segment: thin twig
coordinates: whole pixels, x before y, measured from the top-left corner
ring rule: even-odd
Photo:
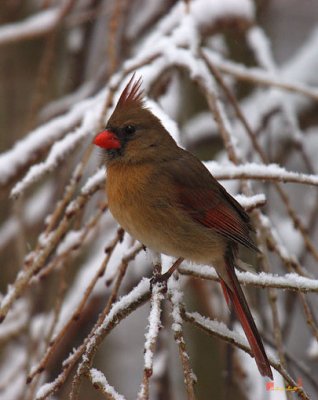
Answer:
[[[212,321],[199,315],[198,313],[188,313],[183,308],[182,312],[182,316],[185,321],[189,322],[198,327],[208,334],[221,339],[231,344],[244,351],[252,356],[252,352],[244,338],[233,332],[228,330],[223,324],[220,327],[220,323],[216,321]],[[275,368],[284,378],[287,383],[292,387],[297,389],[297,394],[301,399],[306,400],[310,400],[310,398],[303,388],[298,386],[297,383],[281,365],[277,360],[270,356],[268,356],[271,366]]]
[[[34,274],[38,273],[43,266],[49,256],[56,247],[61,239],[65,234],[69,226],[71,221],[74,217],[84,206],[90,198],[100,187],[97,185],[82,193],[73,201],[72,206],[65,215],[55,231],[51,233],[44,248],[39,250],[34,256],[32,264],[18,275],[13,287],[1,301],[0,312],[0,322],[2,322],[6,316],[12,305],[17,298],[25,290]]]
[[[28,376],[27,382],[31,382],[34,377],[38,374],[43,372],[47,365],[50,359],[55,353],[58,346],[65,335],[69,330],[71,326],[79,320],[80,316],[83,311],[89,297],[97,282],[105,273],[108,263],[113,252],[118,243],[121,241],[123,233],[120,228],[117,233],[113,240],[108,244],[105,251],[106,255],[104,259],[93,278],[90,282],[85,291],[81,300],[66,323],[63,326],[59,332],[53,338],[43,357],[37,366],[33,368],[32,372]]]
[[[278,78],[272,74],[265,71],[265,70],[258,68],[249,68],[241,64],[226,60],[221,60],[218,54],[214,54],[208,49],[204,47],[203,52],[205,57],[211,64],[213,63],[217,68],[219,70],[226,74],[233,76],[239,80],[245,81],[262,85],[269,87],[273,87],[303,95],[312,99],[318,102],[318,91],[312,89],[304,84],[291,82],[287,81],[282,78]]]
[[[244,285],[250,285],[262,288],[271,288],[284,289],[302,292],[318,292],[318,280],[303,277],[294,273],[288,274],[281,276],[263,272],[260,273],[244,272],[236,270],[236,274],[240,283]],[[219,278],[215,270],[209,266],[201,267],[203,266],[190,265],[181,265],[179,269],[180,274],[191,276],[197,278],[215,281],[219,281]]]
[[[171,312],[173,320],[172,329],[174,333],[174,338],[179,350],[179,354],[181,362],[183,369],[184,377],[187,393],[188,400],[195,400],[196,398],[194,390],[194,385],[196,382],[196,378],[192,370],[190,363],[190,358],[187,351],[184,337],[183,326],[183,322],[181,314],[182,306],[181,302],[183,294],[181,290],[180,283],[177,279],[172,276],[169,282],[169,298],[172,305],[172,312]]]
[[[148,321],[149,321],[148,329],[144,346],[144,364],[143,377],[142,381],[137,398],[139,400],[149,400],[149,380],[153,373],[153,361],[156,344],[158,339],[159,331],[161,323],[161,312],[162,302],[164,298],[163,290],[164,288],[160,283],[156,283],[152,286],[151,303],[150,312]]]
[[[103,323],[111,312],[113,304],[117,298],[119,289],[121,285],[127,269],[129,262],[135,258],[137,254],[141,251],[143,245],[137,244],[123,259],[118,269],[118,271],[114,286],[106,306],[98,320],[96,325],[96,329],[89,335],[89,340],[85,348],[85,351],[82,357],[82,361],[79,365],[72,383],[72,389],[70,395],[70,400],[76,400],[78,397],[82,376],[87,374],[88,370],[92,367],[92,363],[99,345],[108,332],[108,328],[105,331],[101,328]],[[100,331],[101,329],[103,333],[96,333]],[[117,325],[117,320],[114,324]]]

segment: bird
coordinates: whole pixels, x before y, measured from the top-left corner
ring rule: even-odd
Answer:
[[[104,130],[96,135],[93,143],[103,149],[107,171],[106,188],[109,210],[122,228],[146,247],[155,252],[201,264],[213,266],[217,272],[227,305],[232,307],[245,333],[261,375],[273,379],[269,361],[261,338],[235,272],[239,245],[258,251],[250,235],[253,229],[248,215],[242,207],[213,176],[200,160],[193,154],[179,146],[165,128],[159,118],[146,106],[141,77],[137,79],[134,74],[123,90]]]

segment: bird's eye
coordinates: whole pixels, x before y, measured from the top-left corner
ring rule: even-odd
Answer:
[[[136,128],[136,127],[132,125],[128,125],[124,127],[124,132],[129,135],[133,134],[134,132],[135,134]]]

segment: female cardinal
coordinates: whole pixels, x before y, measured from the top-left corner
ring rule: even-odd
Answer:
[[[135,80],[134,75],[123,91],[105,130],[96,136],[93,143],[105,150],[107,173],[106,189],[110,211],[122,227],[131,235],[153,251],[190,260],[195,263],[213,265],[217,271],[227,303],[231,302],[245,332],[261,375],[272,378],[272,374],[262,341],[235,273],[234,267],[237,254],[238,244],[257,250],[249,236],[251,228],[249,217],[240,205],[215,179],[196,156],[179,147],[154,114],[145,107],[141,85],[141,79]]]

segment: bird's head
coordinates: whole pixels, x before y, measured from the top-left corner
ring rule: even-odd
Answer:
[[[145,105],[143,94],[141,88],[142,78],[135,80],[134,75],[123,91],[113,112],[107,123],[105,130],[99,133],[92,142],[106,151],[106,162],[111,162],[116,161],[136,163],[166,157],[176,145],[170,134],[166,131],[161,122]]]

